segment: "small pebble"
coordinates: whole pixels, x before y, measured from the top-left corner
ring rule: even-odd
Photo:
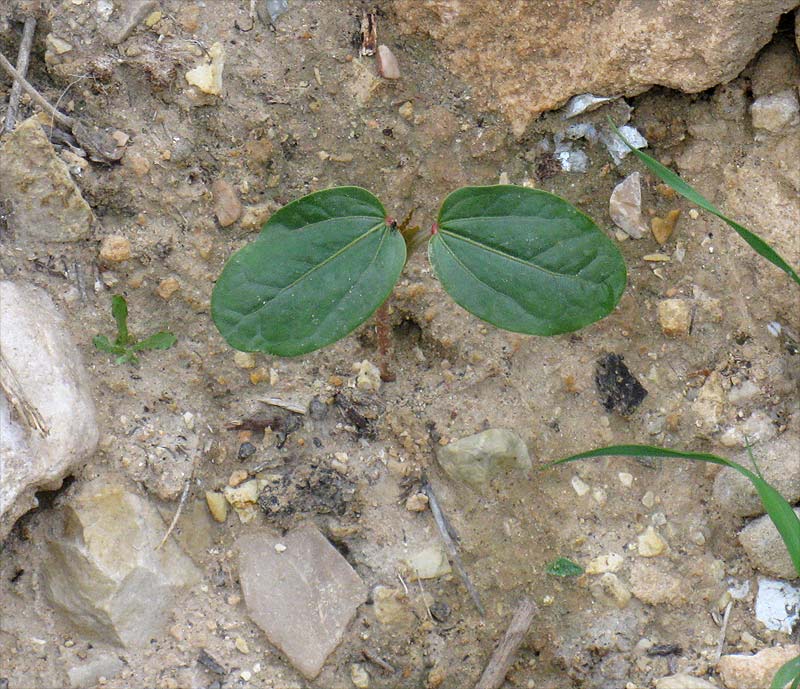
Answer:
[[[427,509],[429,501],[428,496],[423,493],[414,493],[407,498],[405,506],[408,511],[417,512],[421,512]]]
[[[638,552],[641,557],[655,557],[660,555],[666,550],[667,544],[655,530],[652,526],[648,526],[646,530],[638,536]]]
[[[690,209],[689,211],[689,215],[691,219],[695,220],[699,218],[699,212],[695,209]]]
[[[279,543],[274,546],[275,551],[279,553],[283,553],[287,550],[287,546],[281,543]]]
[[[99,256],[102,261],[111,263],[127,261],[132,257],[132,249],[130,241],[126,238],[119,235],[108,235],[102,241],[100,249]]]
[[[583,497],[588,493],[590,489],[589,485],[584,482],[580,477],[574,476],[571,480],[571,484],[574,490],[579,497]]]
[[[663,333],[668,336],[674,337],[686,335],[689,333],[692,317],[690,303],[684,299],[674,298],[672,299],[665,299],[658,303],[658,319]]]
[[[605,505],[607,502],[607,492],[602,488],[596,488],[592,490],[592,496],[596,503],[601,506]]]
[[[157,288],[157,293],[162,299],[167,300],[171,299],[174,294],[180,289],[180,283],[175,277],[168,277],[160,282]]]
[[[650,508],[654,506],[655,502],[655,497],[653,491],[647,491],[642,498],[641,501],[644,506]]]
[[[633,475],[627,472],[620,472],[618,475],[619,480],[622,485],[627,488],[631,487],[634,479]]]
[[[668,212],[664,218],[654,217],[651,220],[651,230],[654,237],[659,245],[663,245],[669,240],[673,233],[680,215],[680,209],[675,209]]]
[[[363,665],[357,663],[351,664],[350,673],[352,684],[359,689],[366,689],[369,687],[370,681],[369,675]]]
[[[240,674],[241,679],[247,682],[251,679],[252,675],[252,673],[251,672],[247,670],[243,670]]]
[[[616,572],[622,567],[624,560],[621,555],[612,552],[595,557],[586,566],[585,572],[590,575],[601,574],[608,572]]]
[[[214,491],[206,491],[205,494],[207,505],[214,520],[220,523],[225,522],[227,515],[227,503],[224,497],[221,493]]]
[[[249,654],[249,648],[247,642],[241,637],[236,637],[234,644],[237,650],[244,654]]]
[[[256,360],[254,354],[249,352],[243,352],[237,351],[234,355],[234,363],[238,368],[245,369],[253,369],[256,365]]]
[[[238,459],[242,461],[250,457],[255,453],[257,448],[251,442],[245,442],[240,445],[237,455]]]
[[[238,469],[231,473],[228,483],[229,486],[234,487],[238,486],[242,483],[248,479],[249,475],[248,471],[242,469]]]
[[[222,227],[228,227],[237,221],[242,213],[242,205],[235,190],[230,184],[223,180],[217,179],[213,183],[211,188],[214,202],[214,212],[219,222]]]
[[[400,79],[400,74],[399,66],[395,57],[390,49],[384,45],[379,45],[377,51],[377,60],[378,72],[380,76],[386,79]]]
[[[401,117],[406,120],[411,120],[414,114],[413,105],[410,101],[407,101],[401,105],[398,111]]]

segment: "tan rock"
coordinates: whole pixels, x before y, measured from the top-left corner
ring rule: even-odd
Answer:
[[[31,117],[17,126],[0,149],[0,197],[9,205],[8,224],[17,242],[75,242],[90,237],[95,218],[92,211],[72,179],[67,164],[57,156],[40,123],[36,117]]]
[[[115,263],[127,261],[132,257],[132,249],[130,241],[125,237],[118,235],[108,235],[102,241],[99,254],[101,261],[108,263]]]
[[[667,213],[665,217],[661,218],[656,216],[651,219],[651,230],[654,237],[659,245],[663,245],[669,240],[673,233],[680,215],[680,209],[673,209]]]
[[[228,227],[238,220],[242,213],[242,205],[234,188],[224,180],[218,179],[213,182],[212,187],[215,214],[219,222],[222,227]]]
[[[658,317],[659,323],[664,334],[670,336],[678,336],[687,335],[690,329],[692,316],[690,304],[687,300],[676,298],[671,299],[665,299],[658,303]]]
[[[652,526],[648,526],[644,532],[638,536],[638,552],[641,557],[655,557],[664,553],[667,548],[667,544],[664,540]]]
[[[222,523],[226,521],[227,515],[227,502],[221,493],[214,491],[206,491],[205,496],[209,511],[216,522]]]
[[[659,605],[663,604],[678,605],[685,602],[688,591],[683,577],[679,575],[669,561],[665,559],[655,560],[650,559],[646,560],[641,559],[635,561],[631,568],[629,580],[632,594],[638,599],[645,603],[652,605]]]
[[[42,570],[43,588],[46,598],[87,636],[127,647],[144,646],[165,627],[180,589],[197,582],[200,578],[199,572],[172,539],[168,539],[161,548],[157,548],[165,530],[164,522],[156,509],[142,497],[130,490],[122,479],[105,477],[83,485],[56,515],[53,537],[47,543],[48,558]]]
[[[787,645],[763,649],[754,655],[723,655],[717,664],[717,671],[720,675],[727,689],[764,689],[769,686],[775,673],[782,665],[800,654],[800,645]]]
[[[581,0],[546,3],[525,0],[510,4],[505,0],[486,0],[480,3],[457,0],[397,0],[393,8],[401,33],[433,37],[448,68],[475,88],[477,100],[506,114],[516,134],[522,134],[528,123],[542,112],[558,107],[575,94],[635,95],[656,84],[689,92],[698,92],[736,77],[753,57],[772,37],[781,15],[796,6],[795,0],[712,0],[701,4],[688,0],[658,0],[646,7],[633,0],[599,0],[589,6]]]
[[[180,283],[175,277],[168,277],[160,282],[157,288],[157,293],[162,299],[167,300],[171,299],[180,288]]]

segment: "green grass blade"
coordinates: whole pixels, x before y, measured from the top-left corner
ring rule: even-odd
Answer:
[[[129,336],[127,324],[128,311],[126,301],[124,297],[120,295],[114,295],[112,299],[112,315],[117,325],[117,337],[114,344],[121,345],[125,345],[129,343]]]
[[[653,457],[672,459],[684,459],[708,462],[732,468],[750,480],[756,489],[767,513],[777,529],[786,546],[796,571],[800,577],[800,520],[786,499],[767,482],[750,470],[735,462],[712,454],[677,451],[645,445],[616,445],[592,450],[548,463],[544,467],[551,467],[578,460],[604,456]]]
[[[781,666],[774,676],[769,689],[784,689],[791,681],[791,689],[796,689],[800,683],[800,656],[797,656]]]
[[[609,118],[609,121],[614,132],[642,162],[648,169],[665,183],[692,202],[721,219],[737,232],[754,251],[788,274],[794,282],[800,285],[800,275],[768,244],[756,234],[726,216],[697,191],[674,172],[643,152],[632,147]]]
[[[177,339],[175,335],[169,332],[162,331],[154,334],[145,339],[130,346],[130,351],[155,350],[165,350],[170,348],[176,343]]]

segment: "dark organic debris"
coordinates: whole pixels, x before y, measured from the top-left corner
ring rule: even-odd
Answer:
[[[611,353],[600,358],[597,362],[595,374],[595,380],[603,406],[608,411],[615,411],[624,416],[631,414],[647,396],[648,392],[630,372],[623,360],[623,356]]]
[[[379,400],[373,395],[349,388],[345,388],[334,396],[334,404],[340,411],[345,422],[354,427],[359,438],[375,439],[377,435],[375,424],[381,410]]]
[[[677,644],[672,643],[670,644],[657,644],[649,648],[646,653],[647,656],[652,657],[675,655],[679,655],[683,653],[683,650],[681,646]]]
[[[274,432],[277,441],[276,445],[279,449],[284,446],[289,435],[303,427],[303,417],[293,412],[286,411],[268,416],[255,416],[246,418],[236,422],[231,423],[226,426],[227,430],[245,430],[262,433],[268,427]]]
[[[201,649],[197,662],[205,667],[210,671],[221,676],[225,676],[227,673],[226,669],[211,656],[205,649]]]
[[[289,470],[282,474],[276,472],[265,477],[268,482],[258,498],[258,504],[267,515],[277,517],[301,513],[344,515],[354,504],[356,493],[356,485],[334,470],[314,464],[303,464]]]

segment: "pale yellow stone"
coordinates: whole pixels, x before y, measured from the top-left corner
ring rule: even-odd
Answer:
[[[222,76],[224,65],[224,49],[220,43],[215,42],[209,51],[210,63],[200,65],[189,71],[184,75],[189,84],[195,86],[205,93],[218,96],[222,93]]]
[[[221,493],[214,491],[206,491],[205,496],[208,508],[214,520],[220,523],[226,522],[227,514],[227,503],[224,497]]]
[[[664,540],[652,526],[648,526],[646,530],[638,536],[638,552],[641,557],[655,557],[660,555],[667,549],[667,544]]]

